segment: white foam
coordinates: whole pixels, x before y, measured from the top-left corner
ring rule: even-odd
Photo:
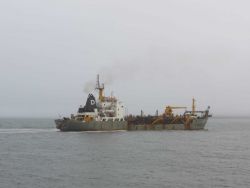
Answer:
[[[57,130],[55,129],[0,129],[0,134],[10,134],[25,133],[35,133],[50,132],[54,132]]]

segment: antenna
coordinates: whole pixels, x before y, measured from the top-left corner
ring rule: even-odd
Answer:
[[[104,89],[104,84],[102,84],[104,83],[100,84],[100,78],[99,74],[97,74],[96,87],[95,89],[101,90],[99,89]]]

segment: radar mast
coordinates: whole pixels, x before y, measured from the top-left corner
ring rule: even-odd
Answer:
[[[102,103],[104,100],[104,94],[103,96],[104,88],[104,83],[100,84],[100,82],[99,78],[100,80],[99,75],[98,73],[96,82],[96,86],[95,90],[96,88],[99,92],[99,99]]]

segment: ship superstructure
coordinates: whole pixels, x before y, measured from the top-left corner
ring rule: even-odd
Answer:
[[[98,100],[96,100],[94,95],[90,93],[84,106],[80,106],[76,114],[77,115],[72,114],[70,119],[66,118],[64,122],[57,119],[57,128],[65,130],[74,127],[75,122],[82,123],[82,129],[85,129],[90,123],[94,126],[90,129],[94,131],[96,127],[98,130],[101,126],[101,129],[113,129],[117,130],[122,129],[126,129],[125,112],[125,108],[124,104],[111,94],[111,96],[104,96],[104,83],[100,84],[99,75],[97,75],[96,88],[94,89],[98,91]],[[64,124],[67,122],[69,124]]]
[[[99,74],[97,77],[97,82],[96,87],[95,89],[99,91],[99,97],[97,102],[93,94],[89,94],[87,101],[84,107],[80,106],[78,110],[77,114],[75,117],[75,119],[87,122],[94,120],[97,121],[110,121],[108,120],[117,121],[124,121],[125,113],[125,108],[122,102],[117,100],[117,98],[111,95],[112,96],[106,97],[104,95],[104,84],[100,85],[99,78]]]
[[[100,86],[99,75],[97,75],[97,79],[96,88],[99,92],[99,101],[97,105],[99,111],[99,115],[100,115],[102,121],[113,120],[124,121],[125,113],[125,109],[124,104],[111,94],[111,96],[107,97],[104,96],[104,86],[103,82]]]

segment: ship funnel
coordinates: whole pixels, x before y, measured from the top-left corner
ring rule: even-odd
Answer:
[[[94,112],[94,109],[98,108],[97,107],[96,103],[95,98],[92,94],[89,94],[85,105],[84,107],[79,106],[81,107],[78,109],[78,113],[90,112]]]

